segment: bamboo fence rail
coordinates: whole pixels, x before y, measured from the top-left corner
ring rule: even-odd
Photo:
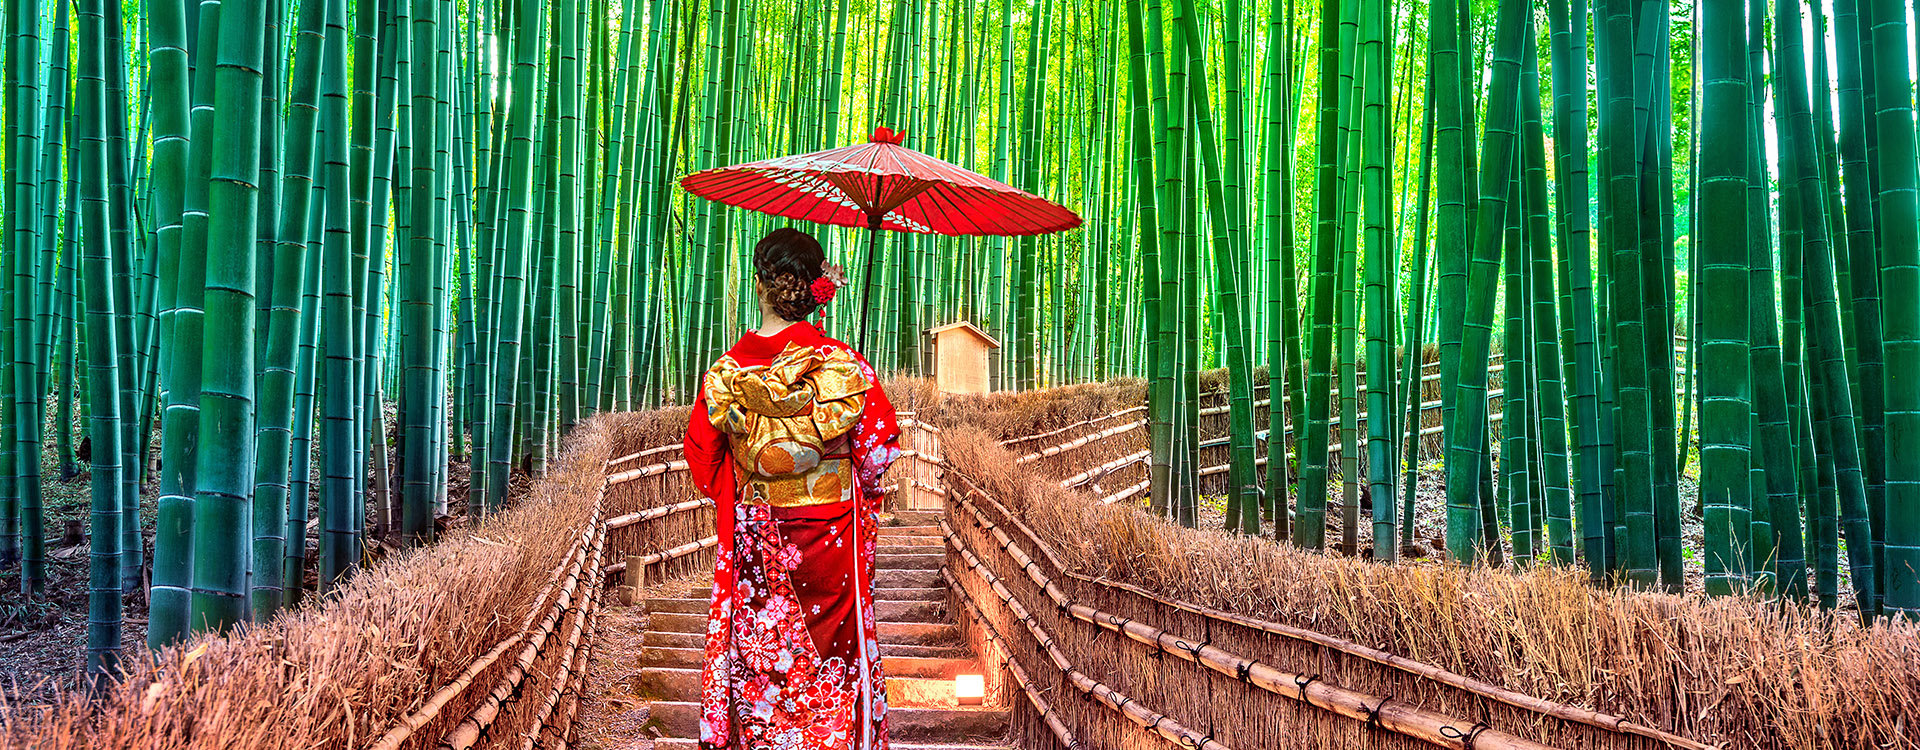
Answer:
[[[544,637],[567,607],[566,602],[576,587],[590,547],[597,547],[604,535],[598,523],[590,523],[577,534],[578,540],[554,571],[547,588],[543,590],[520,629],[498,643],[482,655],[417,709],[401,719],[396,725],[370,746],[368,750],[392,750],[401,746],[416,732],[435,718],[444,707],[471,686],[479,675],[515,646],[521,645],[530,637]],[[598,518],[599,508],[596,506],[594,520]],[[522,659],[529,658],[523,650]]]
[[[982,663],[996,664],[1005,669],[1023,695],[1063,746],[1072,749],[1081,748],[1080,743],[1042,694],[1024,668],[1009,656],[1009,646],[972,599],[963,595],[962,599],[968,618],[961,623],[962,627],[978,625],[979,643],[973,650],[982,656]],[[950,568],[942,567],[941,574],[951,591],[963,591],[961,584]],[[984,655],[990,652],[999,655],[994,659],[987,659]]]
[[[954,552],[952,568],[977,572],[1003,590],[1032,590],[1038,599],[1022,600],[1012,619],[1050,618],[1121,636],[1147,653],[1140,666],[1158,673],[1152,682],[1173,682],[1164,656],[1170,654],[1212,675],[1210,702],[1229,704],[1211,715],[1214,729],[1208,743],[1253,747],[1289,737],[1286,747],[1626,747],[1704,749],[1713,747],[1617,717],[1515,693],[1438,668],[1319,634],[1308,637],[1294,629],[1261,627],[1260,620],[1234,616],[1069,571],[1052,547],[959,467],[948,466],[948,517],[942,525]],[[1237,741],[1222,733],[1222,713],[1259,717],[1252,724],[1287,718],[1264,735],[1251,726],[1235,729],[1262,739]],[[1081,637],[1056,625],[1046,631],[1065,640],[1048,640],[1056,648],[1084,648],[1087,657],[1097,657],[1096,636]],[[1091,680],[1109,682],[1137,700],[1150,699],[1125,687],[1128,662],[1116,658],[1118,670],[1103,677],[1089,668],[1075,667]],[[1220,676],[1258,690],[1265,698],[1219,693]],[[1068,727],[1079,737],[1106,735],[1081,712]],[[1303,667],[1288,669],[1258,653],[1298,657]],[[1312,707],[1309,713],[1275,707],[1275,700]],[[1275,637],[1309,648],[1273,648]],[[1070,675],[1057,689],[1082,688]],[[1058,661],[1040,648],[1033,656]],[[1389,733],[1412,745],[1379,738]],[[1205,633],[1202,638],[1180,635],[1183,631]],[[1207,719],[1186,726],[1207,727]],[[1399,676],[1382,677],[1382,668]],[[1010,586],[1008,575],[1023,585]]]
[[[592,572],[597,570],[604,548],[605,536],[597,510],[589,522],[594,528],[591,561],[584,568],[589,577],[585,590],[577,590],[576,584],[581,580],[578,574],[571,576],[562,588],[560,609],[549,609],[541,626],[529,639],[515,662],[497,682],[481,704],[441,739],[436,747],[448,750],[466,750],[481,741],[507,704],[518,700],[527,676],[563,614],[571,612],[574,618],[569,630],[576,637],[586,626],[586,619],[593,609],[587,600],[598,593],[600,578]]]

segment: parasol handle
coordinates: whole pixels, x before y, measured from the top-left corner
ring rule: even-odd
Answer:
[[[883,213],[868,213],[869,245],[865,270],[862,275],[862,287],[860,327],[856,334],[856,350],[865,356],[864,345],[869,334],[870,309],[870,300],[873,286],[874,268],[878,250],[878,238],[883,217]]]

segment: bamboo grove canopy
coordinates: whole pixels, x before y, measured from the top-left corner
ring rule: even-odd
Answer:
[[[1228,530],[1390,560],[1421,535],[1416,489],[1445,490],[1444,549],[1454,560],[1584,566],[1596,580],[1678,589],[1698,564],[1708,592],[1802,599],[1871,616],[1920,613],[1920,289],[1911,3],[1901,0],[1715,0],[1691,5],[1579,0],[1217,0],[518,0],[7,0],[5,30],[0,409],[0,571],[33,596],[48,586],[47,521],[73,508],[51,500],[86,461],[90,528],[89,669],[105,675],[118,654],[121,595],[147,592],[152,645],[273,615],[331,589],[383,541],[427,542],[441,513],[499,508],[516,473],[541,471],[565,430],[591,412],[685,401],[701,371],[753,314],[743,259],[773,218],[723,209],[672,190],[672,178],[760,154],[817,152],[883,122],[917,134],[926,154],[1080,208],[1084,227],[1038,238],[886,236],[870,250],[843,229],[823,236],[840,263],[882,258],[869,357],[885,371],[921,370],[926,328],[966,317],[1004,342],[996,386],[1022,388],[1125,376],[1145,377],[1152,448],[1150,507],[1190,525],[1202,519],[1202,370],[1225,367]]]

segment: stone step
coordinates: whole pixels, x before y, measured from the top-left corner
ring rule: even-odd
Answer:
[[[942,622],[895,622],[883,620],[877,623],[877,633],[881,643],[896,643],[934,645],[958,639],[957,629],[951,624]],[[669,613],[654,613],[649,618],[649,630],[702,635],[707,632],[707,616],[703,614]]]
[[[874,603],[874,613],[877,623],[897,622],[945,622],[947,613],[945,601],[903,601],[879,600]]]
[[[889,706],[901,708],[955,708],[954,683],[951,678],[921,677],[888,674],[885,679]],[[702,668],[664,667],[646,667],[640,670],[634,689],[639,696],[652,700],[698,700],[701,694]]]
[[[874,594],[875,601],[947,601],[947,589],[943,587],[926,587],[880,588],[876,587]]]
[[[900,588],[944,588],[944,580],[938,570],[939,565],[935,564],[929,569],[889,569],[882,567],[875,572],[875,585],[877,589]],[[685,598],[708,599],[711,595],[711,580],[705,580],[701,586],[689,589]],[[926,556],[937,560],[944,560],[944,554]],[[876,558],[876,566],[880,566],[880,560]]]
[[[876,592],[875,615],[879,621],[899,621],[922,622],[938,621],[945,618],[945,594],[943,590],[910,588],[906,589],[880,589]],[[657,598],[646,601],[650,614],[692,614],[705,616],[709,611],[709,600],[704,598]],[[886,592],[907,592],[911,599],[897,599],[889,597]]]
[[[929,546],[937,547],[944,546],[945,540],[943,536],[937,535],[908,534],[889,534],[883,529],[878,539],[888,545],[924,547]]]
[[[973,659],[973,655],[966,645],[941,645],[895,644],[881,643],[882,656],[897,656],[927,658],[969,660]]]
[[[881,537],[898,536],[919,536],[940,538],[942,533],[938,524],[930,522],[925,524],[893,526],[878,526],[878,532]]]
[[[880,645],[883,657],[892,656],[951,659],[971,659],[972,655],[967,647],[956,642],[910,643],[889,642],[884,636]],[[669,632],[650,630],[644,636],[644,646],[649,648],[704,649],[704,632]]]
[[[977,663],[962,651],[963,656],[955,657],[899,656],[882,653],[882,672],[889,676],[951,679],[954,675],[965,673],[978,673]],[[645,646],[641,652],[640,667],[701,668],[705,651],[700,648],[673,648],[657,646]]]
[[[911,510],[903,509],[890,512],[882,519],[882,523],[898,524],[902,526],[935,524],[941,518],[945,516],[944,510]]]
[[[911,746],[904,743],[998,743],[1006,736],[1009,726],[1009,712],[1003,709],[983,708],[897,708],[889,707],[887,716],[890,745],[898,750],[908,750]],[[681,701],[657,701],[650,705],[651,717],[648,723],[657,726],[667,736],[679,738],[698,737],[699,702]],[[657,748],[675,747],[656,743]]]
[[[876,581],[885,572],[897,570],[937,570],[944,564],[946,557],[944,550],[936,553],[898,554],[875,554],[875,567],[880,572],[876,574]]]
[[[911,743],[895,742],[890,740],[888,747],[892,750],[1014,750],[1011,746],[1002,744],[950,743]],[[655,741],[654,750],[698,750],[698,741],[693,739],[664,738]]]
[[[645,606],[650,614],[661,614],[665,613],[680,614],[698,614],[703,616],[708,613],[710,601],[708,598],[652,598],[647,600]]]
[[[876,549],[876,555],[945,554],[945,546],[937,543],[916,543],[910,542],[902,543],[900,539],[922,539],[926,537],[906,537],[895,539],[881,539]]]

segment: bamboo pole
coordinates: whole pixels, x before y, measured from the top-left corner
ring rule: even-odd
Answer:
[[[1143,428],[1148,424],[1142,420],[1114,427],[1064,443],[1047,447],[1037,452],[1027,454],[1016,459],[1016,464],[1027,464],[1042,458],[1056,456],[1068,451],[1083,447],[1094,442]]]
[[[647,449],[631,454],[608,460],[606,464],[609,469],[617,465],[649,456],[676,450],[680,450],[685,446],[675,443]]]
[[[612,518],[606,521],[607,530],[618,529],[643,522],[667,517],[678,513],[705,507],[712,507],[716,504],[711,498],[703,497],[670,505],[653,508]]]
[[[689,464],[683,460],[666,463],[648,465],[637,469],[629,470],[609,475],[606,481],[610,485],[623,483],[647,477],[660,475],[668,473],[687,470]]]
[[[718,544],[718,535],[707,537],[671,548],[660,552],[630,557],[630,559],[638,558],[642,564],[650,565],[684,556]],[[603,567],[603,573],[609,575],[625,572],[630,565],[626,560]]]

